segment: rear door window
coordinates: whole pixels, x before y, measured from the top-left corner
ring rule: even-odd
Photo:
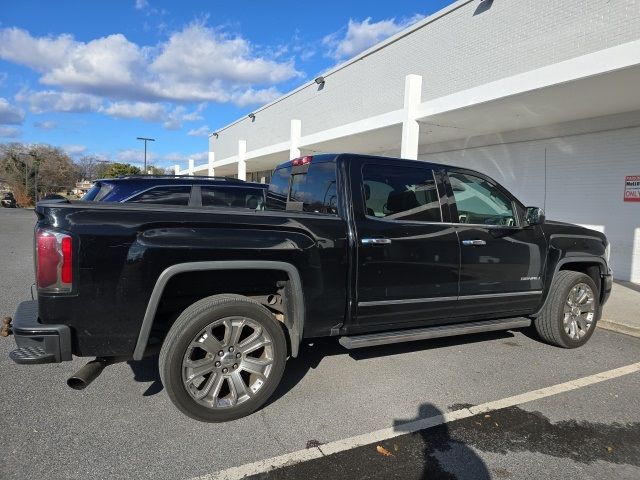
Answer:
[[[255,210],[264,209],[264,195],[262,190],[257,188],[229,187],[201,186],[202,206],[213,206],[232,207],[247,208]]]
[[[330,214],[337,214],[336,164],[333,162],[311,163],[307,172],[292,175],[291,184],[290,201],[302,203],[302,210],[308,212]]]
[[[363,166],[363,192],[366,215],[370,217],[383,218],[387,220],[410,221],[441,222],[442,220],[439,197],[433,171],[426,168],[369,164]]]
[[[274,170],[269,186],[266,198],[266,205],[267,209],[278,210],[286,210],[287,197],[289,189],[289,183],[292,167],[288,166]]]
[[[146,191],[132,198],[127,202],[142,203],[147,203],[169,205],[188,206],[191,190],[191,186],[159,186]]]
[[[82,198],[82,200],[87,201],[100,201],[104,199],[114,188],[114,183],[96,182],[87,192]]]

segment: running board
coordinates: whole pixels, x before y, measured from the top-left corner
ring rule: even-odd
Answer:
[[[398,343],[443,337],[462,335],[483,332],[514,329],[527,327],[531,325],[531,319],[520,317],[516,318],[472,322],[415,329],[390,331],[370,334],[351,336],[344,336],[339,338],[339,343],[347,349],[353,349],[365,347]]]

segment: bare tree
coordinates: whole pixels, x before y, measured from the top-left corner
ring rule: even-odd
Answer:
[[[79,158],[76,162],[76,166],[78,170],[78,180],[93,180],[104,177],[109,167],[108,162],[94,155],[86,155]]]
[[[40,195],[45,195],[55,193],[73,188],[77,177],[76,171],[70,157],[63,151],[59,148],[48,145],[35,145],[30,148],[30,155],[34,158],[37,171],[38,191]]]
[[[69,189],[74,186],[77,175],[77,170],[73,164],[70,157],[59,148],[48,145],[28,145],[17,143],[0,144],[0,173],[4,176],[19,204],[23,206],[33,204],[35,199],[51,193],[55,193]]]

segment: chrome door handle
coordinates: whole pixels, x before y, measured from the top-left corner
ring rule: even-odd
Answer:
[[[384,245],[392,243],[391,239],[385,238],[364,238],[360,240],[363,245]]]
[[[473,240],[463,240],[462,243],[463,245],[468,246],[481,246],[486,245],[486,241],[477,239]]]

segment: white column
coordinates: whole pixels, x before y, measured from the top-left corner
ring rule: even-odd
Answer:
[[[194,159],[189,159],[188,162],[188,175],[190,176],[194,176],[194,171],[195,167],[194,163]]]
[[[246,140],[238,140],[238,179],[242,180],[246,180],[246,159],[245,161],[246,153]]]
[[[301,152],[299,147],[300,143],[301,133],[301,120],[296,119],[292,119],[290,127],[290,159],[294,159],[301,156]]]
[[[180,165],[176,164],[175,166],[174,164],[174,175],[176,176],[180,174]]]
[[[208,155],[208,176],[214,176],[214,166],[215,156],[214,152],[210,151]]]
[[[421,100],[421,96],[422,76],[413,74],[405,76],[404,111],[402,129],[401,158],[417,159],[418,153],[420,127],[416,119],[416,112]]]

